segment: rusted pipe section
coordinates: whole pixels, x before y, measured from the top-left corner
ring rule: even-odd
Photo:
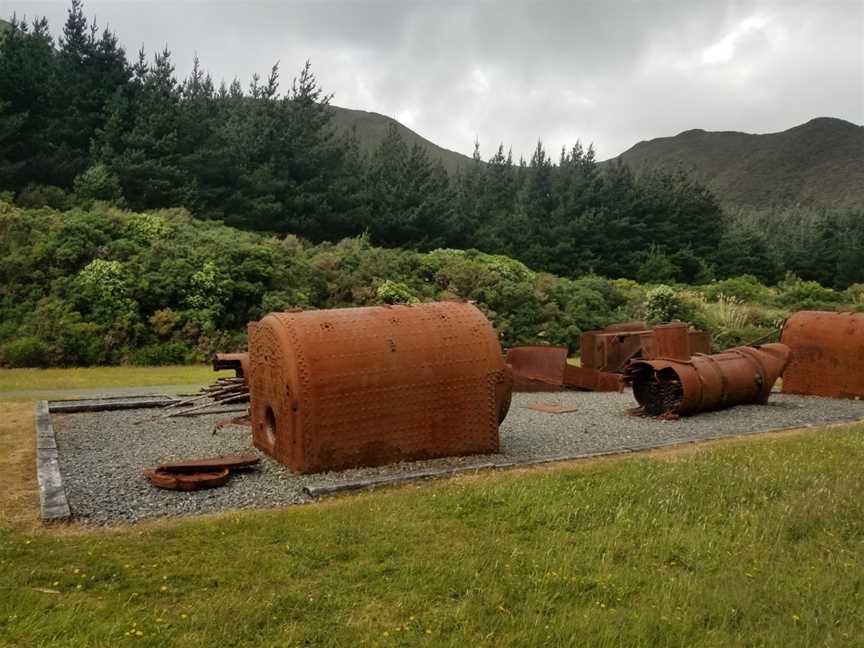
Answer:
[[[435,303],[270,314],[258,322],[250,338],[251,384],[251,415],[254,445],[298,473],[306,473],[445,456],[498,452],[499,444],[498,425],[509,404],[511,374],[507,372],[496,333],[484,315],[471,303],[439,302]]]
[[[715,355],[696,355],[686,361],[674,359],[637,360],[630,363],[624,375],[625,383],[632,385],[634,396],[644,412],[652,416],[670,415],[689,415],[742,404],[767,402],[772,387],[787,365],[791,354],[789,346],[774,343],[755,347],[738,347]]]
[[[790,316],[781,333],[780,341],[792,348],[792,358],[783,376],[783,393],[814,395],[838,398],[864,398],[864,314],[817,311],[799,311]]]

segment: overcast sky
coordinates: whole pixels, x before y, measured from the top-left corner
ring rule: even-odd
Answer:
[[[336,105],[386,113],[441,146],[469,154],[477,137],[485,158],[502,142],[528,157],[539,137],[555,155],[562,145],[593,142],[601,159],[616,155],[640,140],[671,135],[692,128],[774,133],[819,116],[835,116],[860,124],[864,121],[864,1],[738,2],[699,0],[632,2],[498,2],[394,1],[220,2],[90,1],[84,7],[100,26],[110,25],[131,54],[143,44],[149,53],[168,44],[180,75],[186,75],[195,51],[216,80],[237,77],[246,85],[253,71],[263,74],[279,59],[286,89],[306,58]],[[56,35],[65,19],[67,2],[0,0],[0,17],[46,15]]]

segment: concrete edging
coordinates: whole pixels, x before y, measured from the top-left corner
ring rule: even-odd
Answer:
[[[55,435],[51,421],[48,400],[39,400],[36,406],[36,457],[37,479],[39,487],[41,518],[43,522],[59,522],[68,520],[71,516],[71,511],[62,481]]]

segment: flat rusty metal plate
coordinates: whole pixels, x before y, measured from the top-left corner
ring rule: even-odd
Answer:
[[[144,469],[144,475],[153,485],[163,489],[186,491],[202,490],[222,486],[227,482],[230,476],[230,471],[227,467],[219,470],[191,473],[172,473],[156,469]]]
[[[171,473],[187,473],[217,471],[224,468],[231,469],[237,469],[252,466],[260,462],[259,456],[253,453],[244,453],[242,454],[230,454],[207,458],[185,460],[160,464],[156,470]]]
[[[615,392],[619,392],[623,390],[623,385],[621,381],[621,374],[607,372],[603,372],[593,369],[568,364],[565,369],[564,382],[566,387],[573,389],[588,391]]]
[[[563,387],[564,373],[568,355],[568,347],[544,346],[520,346],[507,349],[506,363],[512,368],[514,379],[514,391],[519,392],[530,391],[560,391]]]
[[[540,412],[552,414],[557,414],[568,413],[578,411],[578,408],[574,406],[567,406],[559,404],[537,403],[534,403],[524,406],[525,408]]]
[[[786,393],[841,398],[864,398],[864,314],[820,311],[799,311],[790,316],[782,330],[780,341],[790,347],[793,356],[783,376],[782,392]]]
[[[251,415],[254,445],[299,474],[446,456],[495,453],[499,450],[498,426],[509,401],[509,380],[497,335],[486,317],[471,303],[437,302],[431,303],[271,314],[258,321],[250,336],[251,386]]]

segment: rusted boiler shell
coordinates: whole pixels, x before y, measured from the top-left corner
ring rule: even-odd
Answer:
[[[687,361],[671,359],[638,360],[631,362],[625,373],[624,380],[632,385],[635,398],[645,412],[652,415],[674,414],[687,415],[748,403],[766,403],[776,379],[783,373],[791,354],[789,347],[784,344],[767,344],[760,347],[738,347],[715,355],[695,355]]]
[[[786,393],[814,395],[839,398],[864,398],[864,314],[817,311],[799,311],[790,316],[781,332],[781,342],[792,348],[792,358],[783,376],[782,391]]]
[[[484,315],[473,304],[441,302],[406,306],[356,308],[290,313],[273,313],[259,321],[250,339],[251,381],[251,412],[254,445],[297,472],[305,473],[452,455],[498,452],[499,446],[498,425],[509,404],[509,381],[513,379],[504,364],[496,333]]]

